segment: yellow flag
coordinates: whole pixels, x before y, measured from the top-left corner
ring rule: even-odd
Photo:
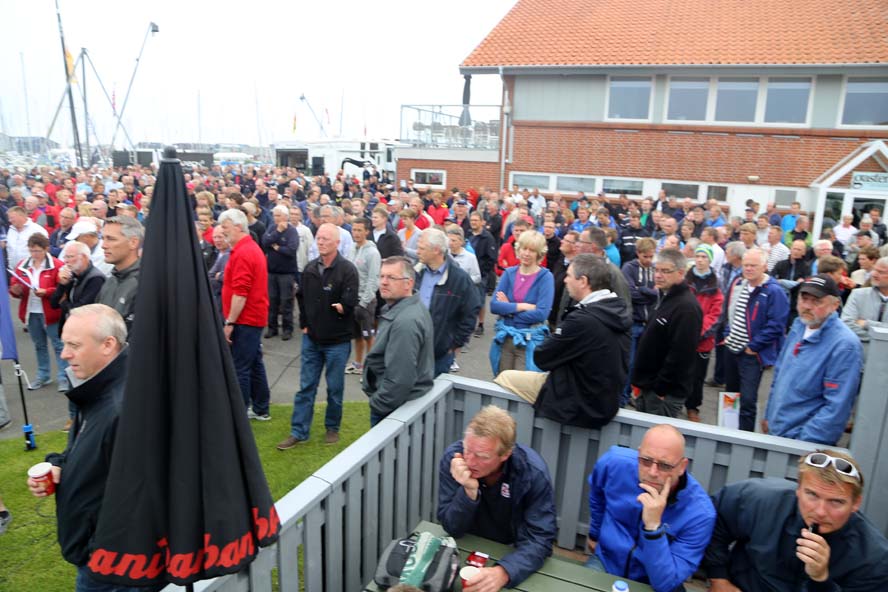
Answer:
[[[297,118],[295,114],[294,114],[293,118],[292,129],[292,133],[295,134],[296,130]]]
[[[77,84],[77,80],[75,76],[74,65],[74,61],[72,56],[70,52],[65,47],[65,53],[66,71],[68,78],[69,83],[73,84]]]

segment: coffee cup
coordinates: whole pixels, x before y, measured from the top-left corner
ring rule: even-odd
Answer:
[[[53,465],[48,462],[43,462],[33,465],[28,471],[28,476],[35,481],[39,483],[44,483],[45,491],[46,495],[52,495],[55,490],[55,484],[53,478]]]
[[[480,572],[480,568],[473,566],[466,566],[461,569],[459,573],[463,587],[467,586],[469,581],[476,577]]]

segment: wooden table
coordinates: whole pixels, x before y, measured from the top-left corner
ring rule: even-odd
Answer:
[[[652,592],[652,588],[648,585],[616,577],[605,573],[595,572],[574,561],[549,556],[538,571],[512,590],[524,592],[610,592],[614,581],[622,579],[628,583],[630,592]],[[465,565],[465,560],[472,551],[480,551],[488,554],[493,562],[512,552],[514,548],[493,541],[472,535],[467,535],[455,540],[460,551],[461,567]],[[446,535],[441,525],[422,520],[413,531],[427,531],[438,536]],[[379,592],[379,588],[372,582],[365,588],[365,592]],[[454,591],[461,591],[461,580],[457,576]]]

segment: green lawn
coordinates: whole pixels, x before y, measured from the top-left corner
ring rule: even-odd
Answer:
[[[63,450],[67,434],[54,432],[37,436],[38,451],[23,452],[23,439],[0,441],[0,496],[13,514],[13,520],[7,532],[0,536],[0,592],[19,592],[25,590],[45,592],[60,592],[72,590],[74,586],[75,569],[62,559],[56,538],[54,497],[39,499],[32,497],[25,486],[26,472],[31,465],[42,460],[45,453]],[[333,445],[324,444],[324,420],[325,404],[316,405],[311,439],[308,443],[284,452],[275,449],[276,443],[288,436],[291,406],[285,405],[271,406],[272,421],[251,423],[273,499],[279,499],[369,429],[369,406],[362,402],[345,402],[340,443]]]

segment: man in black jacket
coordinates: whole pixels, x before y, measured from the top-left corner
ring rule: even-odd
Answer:
[[[702,324],[702,309],[685,282],[686,259],[682,253],[675,249],[664,249],[656,255],[654,262],[654,283],[659,292],[657,304],[652,308],[650,317],[638,342],[631,381],[632,385],[641,390],[636,400],[636,408],[640,411],[671,417],[677,417],[692,389],[697,346]]]
[[[469,218],[472,232],[468,234],[468,240],[471,245],[477,259],[482,278],[479,285],[480,309],[478,320],[478,325],[474,333],[477,338],[484,334],[485,302],[487,292],[493,289],[496,281],[495,268],[498,251],[496,240],[485,227],[482,215],[476,211],[471,214]]]
[[[297,300],[299,305],[302,333],[300,389],[296,394],[291,422],[291,434],[277,445],[278,450],[287,450],[308,440],[313,416],[313,407],[321,374],[326,366],[327,406],[325,421],[326,433],[325,442],[330,444],[338,442],[342,413],[345,367],[351,351],[351,340],[354,328],[354,309],[358,303],[359,287],[359,274],[354,265],[338,253],[339,230],[334,224],[326,223],[319,227],[316,236],[319,257],[308,263],[302,274],[302,284]]]
[[[90,544],[99,515],[110,465],[126,380],[127,351],[126,347],[127,331],[122,316],[105,304],[88,304],[72,310],[63,329],[62,338],[64,345],[62,356],[69,364],[67,371],[73,387],[66,395],[77,407],[78,412],[64,452],[47,454],[46,461],[53,465],[52,478],[56,486],[57,535],[63,557],[78,568],[76,590],[145,590],[144,588],[112,587],[92,579],[86,567],[90,553]],[[27,483],[32,494],[38,497],[47,497],[46,483],[29,478]]]
[[[547,373],[511,370],[504,371],[495,379],[497,383],[533,403],[538,415],[564,424],[596,429],[610,421],[618,412],[620,395],[627,377],[632,320],[626,302],[610,290],[610,271],[603,259],[591,254],[581,254],[571,261],[564,279],[565,286],[575,304],[569,308],[558,327],[534,352],[534,363]]]
[[[269,293],[268,327],[265,337],[270,338],[278,335],[278,317],[280,316],[282,340],[287,341],[292,338],[294,324],[293,313],[295,276],[298,270],[297,263],[297,253],[299,245],[299,237],[297,229],[289,224],[289,209],[284,205],[278,205],[273,208],[273,224],[262,237],[262,247],[267,256]]]

